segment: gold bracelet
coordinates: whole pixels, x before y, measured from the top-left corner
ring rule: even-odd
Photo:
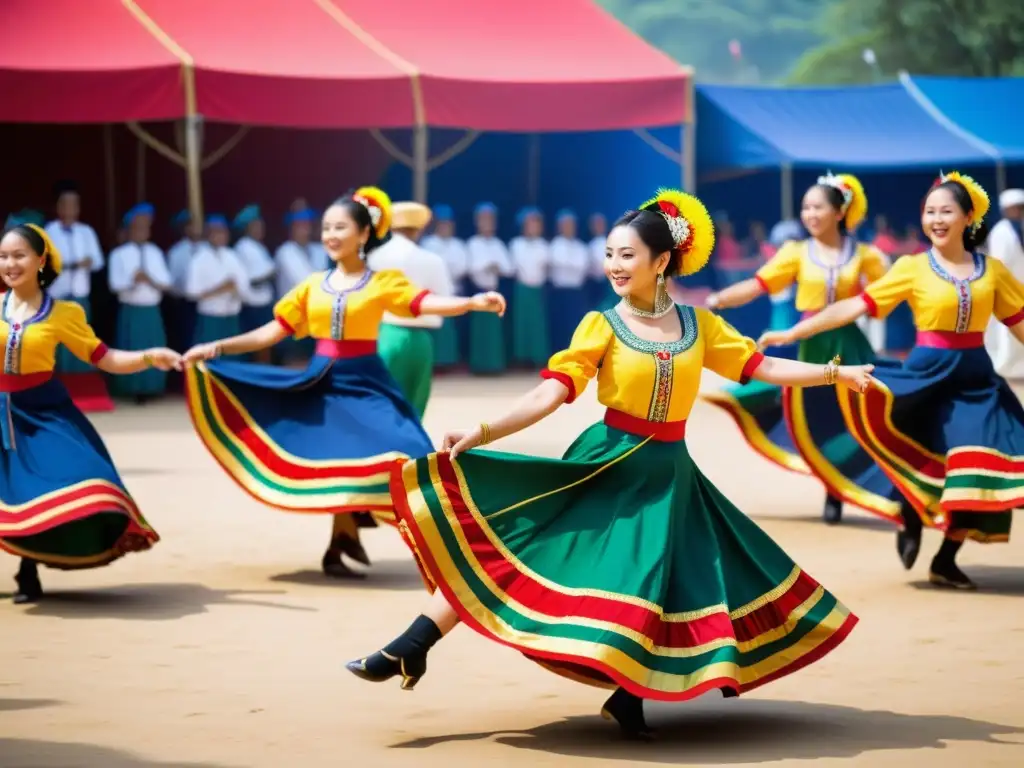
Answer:
[[[481,440],[480,445],[488,444],[491,440],[491,429],[489,424],[485,423],[481,423],[480,426],[481,436]]]
[[[837,355],[825,365],[824,374],[824,381],[826,385],[834,385],[838,380],[839,366],[841,359],[839,355]]]
[[[145,364],[147,368],[153,368],[153,363],[152,358],[149,353],[143,353],[142,358],[143,363]]]

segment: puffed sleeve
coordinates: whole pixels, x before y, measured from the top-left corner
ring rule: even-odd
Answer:
[[[404,317],[417,317],[420,313],[420,306],[430,292],[412,284],[400,270],[385,269],[377,273],[375,277],[375,291],[385,310],[397,316]]]
[[[899,258],[890,270],[877,280],[868,285],[861,295],[870,316],[876,318],[885,318],[901,303],[912,296],[915,275],[917,274],[918,260],[923,256],[906,256]]]
[[[865,282],[869,284],[874,282],[886,274],[891,266],[891,259],[877,248],[867,245],[861,263],[861,273]]]
[[[1009,328],[1024,320],[1024,287],[1001,261],[993,258],[987,258],[987,269],[992,269],[995,284],[993,313],[998,320]]]
[[[704,339],[704,350],[703,367],[733,381],[744,383],[748,381],[764,359],[764,355],[758,350],[755,341],[739,333],[734,327],[717,315],[703,309],[698,309],[701,333]]]
[[[95,365],[105,356],[108,350],[107,345],[100,340],[91,326],[87,321],[85,311],[81,306],[75,303],[62,301],[58,303],[59,313],[55,319],[57,323],[59,341],[78,359]]]
[[[308,336],[308,299],[311,283],[317,276],[311,276],[304,279],[280,299],[274,306],[274,316],[278,323],[292,336],[299,339]]]
[[[765,264],[755,273],[755,278],[765,292],[769,294],[777,293],[791,285],[797,280],[802,249],[801,245],[795,242],[788,242]]]
[[[557,380],[565,386],[569,394],[564,402],[571,403],[585,390],[588,381],[596,376],[598,369],[613,335],[612,330],[608,322],[600,312],[593,311],[586,314],[575,331],[568,349],[555,353],[549,360],[548,366],[541,373],[542,378]]]

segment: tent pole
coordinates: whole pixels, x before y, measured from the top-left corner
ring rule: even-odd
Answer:
[[[691,194],[696,194],[696,124],[697,120],[695,92],[695,72],[690,68],[686,82],[686,119],[681,126],[681,137],[682,161],[681,165],[683,190]]]
[[[784,163],[781,167],[780,191],[781,197],[781,214],[783,222],[793,219],[794,214],[793,209],[793,185],[792,166],[788,163]]]
[[[185,137],[186,165],[188,188],[189,211],[194,221],[203,221],[203,199],[201,175],[201,147],[202,115],[193,114],[186,117],[185,124]]]
[[[413,192],[414,200],[422,204],[426,204],[428,196],[429,130],[425,124],[419,124],[414,127],[413,142]]]

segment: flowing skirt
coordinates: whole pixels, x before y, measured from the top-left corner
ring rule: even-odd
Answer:
[[[106,565],[129,552],[149,549],[160,537],[145,520],[124,485],[99,435],[86,417],[74,405],[62,383],[53,380],[20,392],[0,394],[5,448],[0,451],[0,548],[58,569],[83,569]]]
[[[546,365],[550,356],[548,317],[544,287],[532,287],[516,282],[514,293],[517,310],[513,320],[513,359],[515,363],[526,365],[539,369]]]
[[[598,423],[585,431],[559,460],[473,450],[452,462],[447,454],[434,454],[406,465],[391,478],[402,534],[413,550],[429,590],[439,587],[464,622],[481,634],[516,649],[552,672],[598,687],[620,686],[645,699],[684,700],[718,688],[741,694],[799,669],[827,654],[849,634],[858,619],[788,557],[757,525],[732,505],[697,469],[684,442],[658,442]]]
[[[705,399],[724,408],[733,416],[747,440],[758,452],[780,466],[816,476],[832,496],[889,520],[898,521],[900,513],[899,494],[884,472],[858,444],[847,428],[839,400],[838,389],[834,387],[782,388],[760,382],[751,382],[745,385],[732,385],[722,392],[706,395]],[[878,360],[861,330],[853,324],[824,333],[801,343],[797,359],[807,362],[824,364],[838,354],[847,365],[874,363],[878,368],[898,366],[895,362]]]
[[[123,304],[119,307],[116,332],[116,347],[124,350],[137,351],[168,345],[164,324],[159,306],[138,306]],[[111,385],[114,392],[122,396],[150,396],[163,394],[166,388],[167,374],[155,368],[151,368],[138,373],[114,377]]]
[[[945,531],[947,538],[985,542],[1007,542],[1014,509],[1024,506],[1024,409],[1007,383],[995,373],[991,359],[984,348],[960,350],[915,347],[901,367],[877,369],[875,375],[882,385],[862,394],[844,390],[841,404],[850,431],[927,523]]]
[[[432,329],[394,325],[384,322],[380,327],[378,342],[379,354],[388,370],[407,400],[413,407],[419,419],[423,417],[430,397],[433,371],[434,354]]]
[[[83,362],[72,354],[62,344],[57,347],[55,374],[79,374],[96,372],[94,366],[88,362]],[[87,320],[91,320],[91,303],[89,297],[72,297],[68,298],[84,308]]]
[[[507,367],[503,320],[497,314],[474,312],[470,317],[468,362],[471,373],[488,375],[503,373]]]
[[[374,512],[387,521],[394,518],[388,483],[391,469],[410,457],[424,456],[433,448],[415,413],[376,353],[357,357],[334,359],[316,355],[303,372],[237,361],[213,361],[187,368],[186,385],[187,405],[200,440],[232,479],[252,496],[270,506],[287,511],[313,513]]]

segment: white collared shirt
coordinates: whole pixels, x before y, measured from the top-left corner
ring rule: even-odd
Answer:
[[[454,282],[461,281],[469,273],[469,252],[465,243],[456,237],[443,238],[432,234],[423,238],[418,245],[423,248],[439,255],[443,258],[448,270],[449,275]]]
[[[547,282],[551,259],[549,243],[541,237],[531,238],[520,236],[513,239],[509,246],[511,260],[515,269],[517,281],[525,286],[536,288],[541,287]]]
[[[281,298],[315,271],[310,259],[310,251],[292,240],[281,245],[275,253],[274,258],[276,269],[276,289],[277,297]]]
[[[62,257],[62,271],[47,291],[55,298],[88,298],[91,292],[91,273],[101,270],[105,267],[104,255],[97,236],[93,228],[85,223],[75,222],[67,228],[58,220],[53,220],[44,228]],[[92,263],[88,269],[77,265],[89,258]]]
[[[173,282],[165,261],[164,253],[152,243],[140,244],[129,242],[115,248],[109,256],[108,282],[111,292],[117,295],[120,303],[133,306],[154,306],[160,304],[164,292],[172,290]],[[136,282],[136,275],[141,271],[156,285]]]
[[[606,259],[606,248],[607,236],[601,235],[591,239],[588,246],[591,271],[590,275],[592,280],[607,280],[604,267]]]
[[[580,287],[585,283],[592,271],[590,255],[587,246],[581,241],[577,239],[570,240],[559,235],[551,241],[551,282],[555,287],[566,288]]]
[[[492,291],[497,290],[500,276],[511,277],[515,274],[508,250],[504,243],[496,237],[487,237],[475,235],[469,239],[467,246],[469,257],[469,275],[476,287],[483,291]]]
[[[243,301],[249,295],[249,279],[244,265],[232,249],[227,247],[215,248],[207,243],[202,243],[196,253],[189,266],[186,284],[186,294],[197,303],[197,312],[202,315],[221,317],[228,317],[236,315],[241,311]],[[221,285],[226,280],[232,280],[234,288],[206,298],[199,298],[205,293]]]
[[[393,232],[389,241],[376,249],[369,255],[367,262],[370,269],[377,271],[388,269],[396,269],[402,272],[410,283],[419,288],[440,296],[454,296],[454,288],[445,263],[441,256],[418,245],[408,238]],[[428,328],[440,328],[443,322],[443,317],[432,315],[423,315],[412,318],[399,317],[385,311],[383,322],[398,326]]]
[[[247,236],[236,241],[233,251],[237,257],[244,265],[250,286],[247,296],[244,301],[245,305],[264,307],[274,302],[274,287],[271,282],[276,272],[276,267],[274,261],[265,245]]]
[[[175,291],[180,295],[184,297],[187,277],[190,262],[200,246],[201,241],[182,238],[170,248],[167,254],[167,263]]]

